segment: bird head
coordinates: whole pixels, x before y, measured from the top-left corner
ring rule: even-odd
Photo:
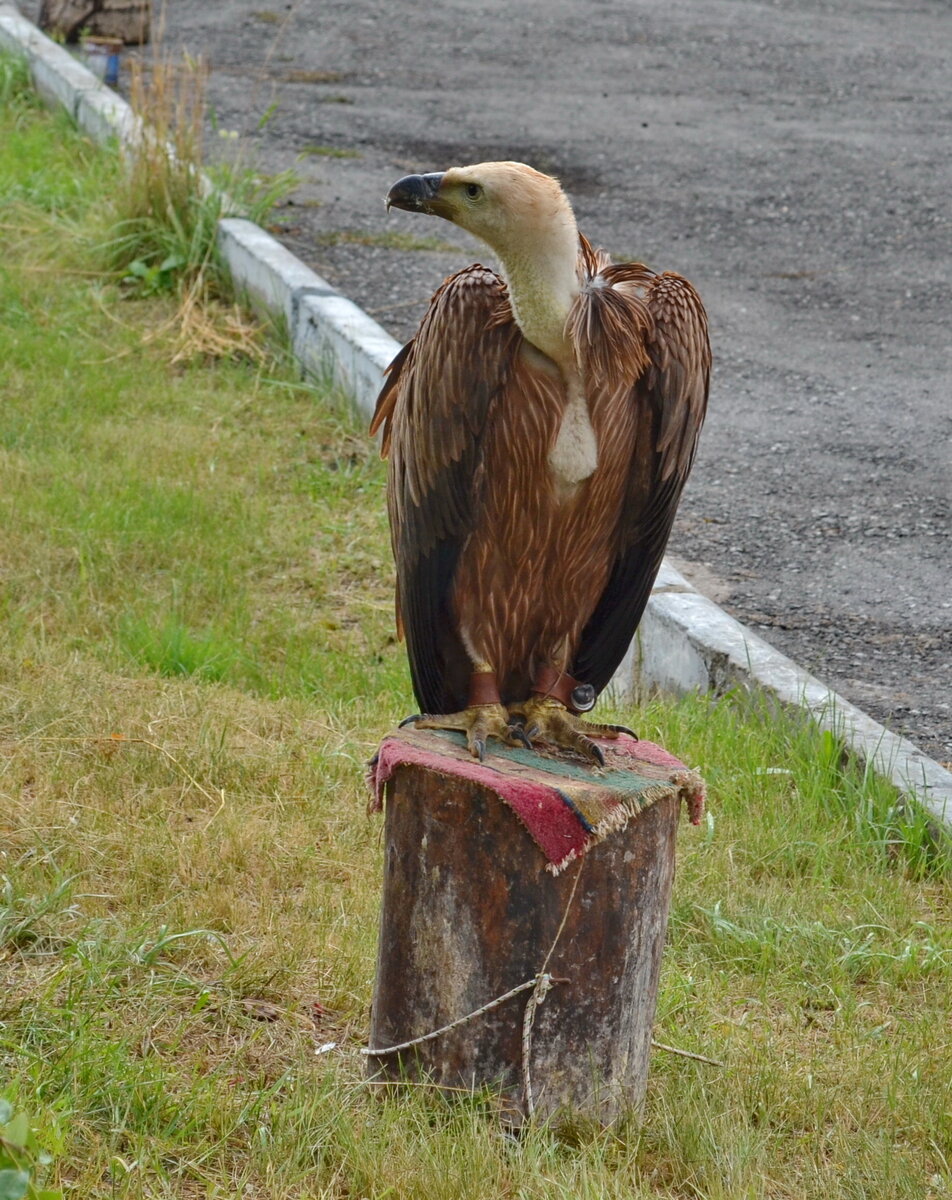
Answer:
[[[483,240],[503,258],[514,250],[518,252],[542,235],[551,235],[553,227],[566,229],[575,241],[575,222],[570,205],[558,181],[520,162],[487,162],[465,167],[454,167],[444,172],[406,176],[393,185],[386,200],[388,210],[392,207],[439,216],[450,221]]]

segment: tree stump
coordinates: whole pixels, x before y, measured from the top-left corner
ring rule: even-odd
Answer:
[[[60,36],[67,42],[76,42],[84,33],[92,36],[119,39],[127,44],[145,44],[150,40],[151,0],[42,0],[38,18],[39,27],[46,32]]]
[[[492,1088],[501,1097],[504,1119],[517,1126],[529,1115],[573,1111],[607,1122],[642,1103],[646,1087],[651,1035],[674,870],[675,831],[682,797],[699,807],[701,780],[669,756],[654,780],[647,765],[630,759],[632,773],[649,770],[648,804],[636,816],[610,817],[603,837],[584,820],[585,852],[561,864],[558,874],[535,838],[531,794],[519,814],[499,794],[515,778],[524,798],[527,771],[554,794],[554,803],[575,807],[570,791],[582,786],[561,774],[563,765],[522,750],[492,752],[480,769],[448,735],[401,729],[384,742],[377,768],[379,788],[384,752],[389,754],[382,915],[370,1037],[370,1076],[377,1081],[425,1078],[444,1088]],[[543,1003],[531,986],[472,1019],[400,1053],[374,1053],[423,1036],[542,976],[550,977]],[[601,774],[576,765],[572,771],[590,776],[581,804],[590,814],[598,809]],[[613,778],[627,767],[604,741]],[[420,747],[431,752],[430,761],[399,761],[422,756]]]

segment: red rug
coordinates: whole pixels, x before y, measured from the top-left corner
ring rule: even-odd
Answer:
[[[605,768],[594,768],[574,756],[512,748],[492,743],[482,764],[466,751],[463,735],[447,731],[418,730],[407,726],[385,737],[368,773],[373,808],[381,809],[385,785],[399,765],[417,764],[447,777],[465,778],[488,787],[515,813],[547,859],[547,869],[557,874],[594,844],[618,830],[659,799],[676,796],[686,804],[692,824],[699,824],[704,810],[705,786],[700,776],[660,746],[622,734],[616,739],[598,739],[606,759]]]

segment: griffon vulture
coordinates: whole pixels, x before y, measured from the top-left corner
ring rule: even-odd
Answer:
[[[470,751],[481,759],[489,736],[510,744],[538,738],[603,761],[592,736],[611,736],[615,729],[581,721],[620,663],[644,612],[696,449],[707,402],[710,356],[705,310],[691,283],[675,273],[656,273],[640,263],[616,264],[579,234],[572,209],[558,181],[518,162],[490,162],[400,179],[389,192],[386,206],[443,217],[487,242],[501,263],[503,277],[477,263],[448,278],[434,294],[418,331],[390,364],[370,430],[383,429],[383,454],[389,456],[388,504],[397,577],[397,618],[406,638],[414,692],[425,715],[416,726],[463,730]]]

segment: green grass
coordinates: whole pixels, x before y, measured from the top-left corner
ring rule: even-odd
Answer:
[[[723,1069],[656,1052],[644,1115],[609,1130],[535,1128],[516,1144],[498,1134],[483,1097],[444,1099],[422,1088],[397,1098],[368,1095],[360,1061],[373,977],[380,870],[379,819],[364,816],[363,766],[383,732],[411,706],[403,649],[393,641],[392,578],[384,513],[384,473],[373,446],[333,400],[302,386],[287,365],[206,360],[170,366],[167,298],[129,298],[97,275],[87,247],[112,161],[15,92],[0,109],[0,388],[0,1096],[32,1115],[39,1143],[54,1156],[47,1180],[75,1197],[471,1200],[626,1197],[939,1200],[952,1192],[952,896],[947,865],[889,787],[844,759],[836,740],[737,695],[651,704],[620,716],[706,773],[711,813],[701,829],[683,828],[656,1037],[723,1061]]]
[[[310,157],[326,157],[342,159],[355,159],[363,157],[358,150],[316,144],[304,147],[298,154],[298,159],[304,159]]]

